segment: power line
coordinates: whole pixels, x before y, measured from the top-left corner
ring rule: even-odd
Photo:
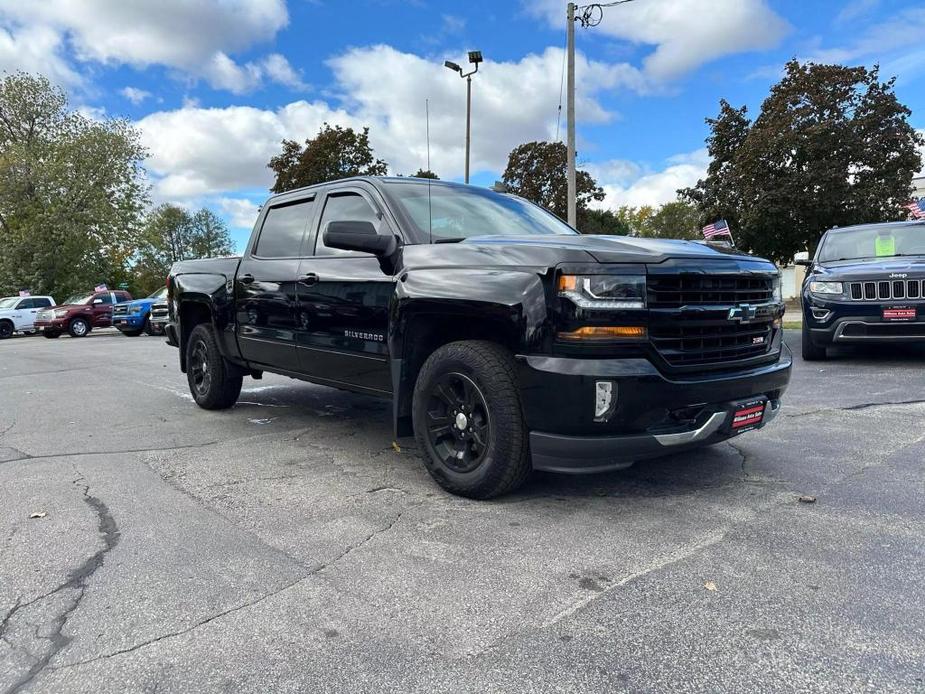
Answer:
[[[576,8],[576,20],[580,23],[582,27],[593,27],[599,25],[603,18],[603,9],[609,7],[625,4],[634,0],[614,0],[616,1],[605,3],[595,3]]]

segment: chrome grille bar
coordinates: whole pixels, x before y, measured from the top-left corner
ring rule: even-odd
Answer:
[[[852,282],[848,283],[848,298],[853,301],[888,301],[909,299],[914,300],[919,300],[925,297],[925,280],[909,279],[905,280],[872,280]]]

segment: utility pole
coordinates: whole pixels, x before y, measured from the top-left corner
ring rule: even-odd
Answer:
[[[569,2],[567,8],[567,219],[569,226],[577,227],[577,201],[575,127],[575,14],[577,7],[575,3]]]

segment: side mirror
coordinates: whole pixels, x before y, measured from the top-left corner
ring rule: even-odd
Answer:
[[[323,237],[324,243],[327,247],[368,253],[378,256],[391,256],[397,249],[399,243],[393,234],[378,234],[372,223],[367,221],[334,221],[329,223]]]
[[[814,261],[810,259],[800,259],[794,261],[795,265],[803,266],[807,267],[811,267],[814,265]]]
[[[95,305],[101,305],[103,302],[103,300],[98,298],[92,300],[92,304]]]

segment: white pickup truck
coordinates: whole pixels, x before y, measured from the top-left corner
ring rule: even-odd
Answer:
[[[37,314],[40,309],[55,306],[55,300],[49,296],[34,296],[22,297],[17,296],[0,298],[0,339],[10,338],[15,332],[29,332],[34,330],[33,325]]]

